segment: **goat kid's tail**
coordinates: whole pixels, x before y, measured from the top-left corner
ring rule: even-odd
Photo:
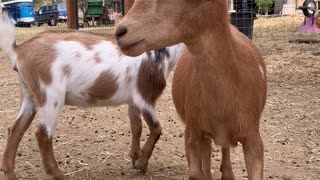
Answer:
[[[0,49],[2,49],[9,57],[12,62],[12,66],[14,67],[16,62],[16,54],[14,48],[16,45],[15,31],[15,27],[11,20],[6,12],[3,12],[3,10],[1,6],[0,7]]]

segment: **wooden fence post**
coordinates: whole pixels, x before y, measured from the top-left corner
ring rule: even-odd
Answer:
[[[67,11],[68,15],[67,24],[68,29],[78,29],[78,6],[77,2],[79,1],[76,0],[66,0],[67,6]]]

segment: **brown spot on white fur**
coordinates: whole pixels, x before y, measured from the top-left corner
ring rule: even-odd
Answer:
[[[154,104],[156,100],[162,93],[166,85],[166,81],[164,75],[161,70],[159,70],[158,66],[155,61],[149,60],[145,60],[147,61],[142,62],[138,74],[138,81],[137,83],[139,92],[142,94],[144,99],[149,103]]]
[[[40,106],[44,105],[47,99],[47,95],[45,91],[41,90],[41,101],[38,101],[39,104],[36,104]],[[34,101],[35,102],[38,102],[36,101],[35,100],[35,98]],[[34,98],[34,95],[33,97]]]
[[[89,88],[85,93],[88,97],[89,102],[94,102],[97,100],[106,100],[112,97],[117,90],[118,86],[116,83],[117,78],[113,76],[113,74],[109,71],[104,71],[106,72],[102,72],[99,77],[95,80],[95,82],[92,87]]]
[[[70,76],[72,70],[71,65],[65,65],[65,67],[64,65],[62,69],[63,75],[63,76],[68,77]]]
[[[98,53],[95,53],[94,58],[94,60],[97,64],[102,63],[102,59],[100,57]]]
[[[50,46],[47,42],[39,41],[35,37],[35,41],[28,41],[21,45],[16,48],[18,64],[20,69],[19,73],[27,85],[34,98],[35,102],[38,106],[42,106],[46,101],[46,95],[42,91],[40,85],[40,80],[43,84],[47,85],[51,84],[52,80],[51,71],[51,66],[55,58],[55,52],[51,45]]]
[[[54,103],[54,108],[57,108],[58,104],[58,102],[56,100]]]
[[[127,83],[131,82],[133,78],[130,74],[131,67],[129,65],[126,69],[125,75],[126,73],[125,78],[125,79]]]
[[[75,55],[76,58],[79,59],[81,58],[81,52],[76,52]]]

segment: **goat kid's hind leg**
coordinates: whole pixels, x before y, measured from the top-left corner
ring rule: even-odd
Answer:
[[[232,168],[231,160],[230,155],[230,147],[222,147],[222,159],[220,167],[221,174],[222,172],[221,180],[233,180],[235,179],[234,174]]]
[[[132,160],[132,165],[135,166],[135,162],[138,158],[139,160],[140,146],[140,141],[142,130],[142,124],[140,116],[141,115],[140,110],[136,107],[132,105],[129,105],[129,107],[128,111],[130,120],[132,136],[132,142],[130,152],[130,156]]]
[[[14,170],[16,154],[19,144],[25,132],[29,127],[35,116],[36,112],[34,109],[34,105],[31,98],[29,94],[25,89],[24,91],[24,95],[21,106],[20,111],[20,112],[16,121],[9,129],[8,127],[8,137],[6,147],[2,157],[2,161],[1,164],[0,169],[4,174],[4,179],[7,180],[12,180],[16,179],[16,177],[14,173]]]
[[[52,176],[54,180],[60,180],[64,179],[64,177],[63,173],[59,170],[58,165],[56,161],[53,149],[53,139],[52,137],[57,124],[58,118],[63,105],[64,100],[55,101],[53,102],[49,100],[47,100],[46,104],[42,107],[39,110],[39,114],[41,123],[36,133],[35,134],[37,140],[41,155],[43,164],[47,174],[51,175]]]
[[[149,108],[141,111],[144,118],[148,126],[150,131],[150,135],[140,152],[140,157],[136,161],[134,164],[136,168],[140,170],[144,173],[147,170],[148,162],[152,154],[154,147],[161,135],[161,127],[157,118],[154,108]]]

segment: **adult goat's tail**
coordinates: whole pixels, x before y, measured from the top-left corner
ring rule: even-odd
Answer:
[[[15,31],[15,27],[10,18],[6,12],[3,12],[3,10],[0,5],[0,49],[2,49],[9,57],[12,62],[12,66],[15,67],[16,63],[16,55],[15,50],[16,44]]]

